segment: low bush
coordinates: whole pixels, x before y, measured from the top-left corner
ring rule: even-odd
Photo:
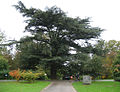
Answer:
[[[44,71],[39,72],[35,71],[30,71],[32,70],[25,71],[27,70],[20,71],[20,69],[16,70],[14,70],[10,72],[9,71],[9,75],[16,79],[18,82],[20,79],[25,80],[31,82],[33,82],[37,79],[43,80],[47,79],[47,76]]]
[[[120,53],[119,51],[118,55],[115,60],[113,66],[113,77],[115,81],[120,81]]]
[[[42,74],[38,73],[33,73],[33,72],[29,70],[30,71],[24,71],[20,73],[22,74],[20,74],[23,80],[28,80],[26,81],[32,82],[38,78],[40,78],[38,77]]]
[[[114,80],[119,81],[120,81],[120,64],[116,65],[114,65],[113,75],[114,77],[113,76]],[[119,66],[119,67],[118,68],[118,66]]]
[[[10,77],[9,74],[9,70],[4,70],[0,71],[0,79],[12,79],[11,75]]]
[[[38,80],[48,80],[48,76],[47,75],[41,66],[37,65],[39,66],[36,66],[37,70],[34,72],[39,73],[41,73],[37,79]]]
[[[17,70],[14,70],[10,72],[9,71],[9,75],[16,79],[18,81],[19,81],[21,77],[20,72],[21,74],[20,69]]]
[[[9,69],[9,67],[7,59],[3,58],[5,57],[0,56],[0,71],[7,70]]]
[[[6,79],[10,78],[9,73],[8,75],[9,71],[9,67],[8,62],[4,57],[0,55],[0,79]]]

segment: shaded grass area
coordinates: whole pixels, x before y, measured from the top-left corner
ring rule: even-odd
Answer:
[[[44,88],[50,84],[50,82],[42,81],[37,81],[33,83],[23,82],[0,82],[0,92],[39,92]]]
[[[77,82],[73,83],[73,85],[77,92],[120,92],[120,82],[104,81],[100,81],[98,82],[94,82],[90,85],[83,85],[82,82]]]

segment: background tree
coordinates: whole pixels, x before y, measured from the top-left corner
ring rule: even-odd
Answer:
[[[101,63],[102,59],[100,56],[94,55],[93,54],[92,59],[88,60],[88,62],[85,62],[84,66],[84,70],[83,68],[85,74],[88,74],[94,77],[95,78],[101,75],[102,69],[103,71],[102,62]]]
[[[26,22],[27,24],[26,28],[25,26],[25,31],[30,32],[32,36],[30,37],[32,42],[36,43],[37,45],[40,49],[38,49],[38,52],[35,52],[36,54],[30,58],[31,62],[36,62],[36,64],[40,62],[45,63],[50,69],[51,73],[51,77],[52,79],[56,79],[56,76],[57,70],[61,69],[64,62],[68,60],[68,59],[71,54],[69,51],[70,51],[70,47],[74,48],[75,51],[79,50],[83,52],[87,51],[84,49],[87,48],[88,45],[83,47],[78,43],[75,42],[83,40],[86,42],[92,38],[98,38],[103,30],[102,30],[99,28],[95,27],[91,27],[89,24],[89,18],[85,19],[67,17],[67,15],[61,9],[54,6],[55,7],[48,8],[44,11],[41,11],[43,10],[33,8],[27,9],[21,1],[20,2],[19,0],[18,5],[14,5],[17,10],[19,10],[19,12],[23,14],[23,16],[27,18]],[[29,55],[30,54],[27,58],[33,54],[33,52],[31,53],[30,51]],[[35,59],[34,57],[38,57],[40,59]],[[40,50],[43,49],[42,51]],[[25,57],[25,52],[24,55]],[[29,64],[31,65],[30,62]]]
[[[75,74],[84,75],[84,69],[83,71],[84,63],[90,59],[89,55],[84,53],[85,54],[81,53],[77,53],[79,54],[72,55],[69,59],[69,61],[67,61],[63,64],[63,68],[61,70],[60,68],[60,73],[64,75],[65,76],[70,76],[75,75],[73,76],[77,75]]]
[[[96,44],[92,46],[94,47],[93,48],[91,52],[92,54],[96,54],[96,55],[101,57],[105,57],[109,50],[106,44],[108,44],[103,40],[98,40]]]
[[[10,71],[11,70],[15,68],[13,67],[15,63],[14,61],[13,63],[13,53],[11,53],[13,48],[12,45],[14,43],[6,39],[6,34],[5,36],[4,32],[0,31],[0,56],[4,57],[8,62],[9,66]]]
[[[116,58],[115,59],[113,65],[113,76],[114,80],[119,81],[120,81],[120,51],[119,51]]]
[[[2,56],[0,56],[0,71],[7,70],[9,69],[9,67],[7,59],[6,59]]]
[[[106,75],[107,78],[112,78],[112,70],[113,64],[118,52],[120,49],[120,41],[111,40],[107,42],[105,42],[105,48],[108,50],[104,58],[103,57],[103,62],[104,70],[103,74]]]
[[[3,45],[3,43],[4,43],[6,39],[5,40],[5,35],[1,30],[0,32],[0,79],[4,79],[5,77],[5,73],[6,75],[9,71],[9,66],[8,61],[5,57],[4,55],[7,50],[6,46]]]
[[[92,49],[93,53],[96,53],[97,55],[102,57],[102,63],[104,70],[103,68],[102,75],[103,75],[107,78],[112,78],[112,67],[116,56],[118,51],[120,50],[120,41],[111,40],[107,42],[108,41],[100,40],[96,43],[98,44],[95,44],[93,51]]]
[[[9,69],[8,68],[8,62],[4,57],[4,53],[6,52],[7,48],[1,44],[3,44],[4,43],[5,39],[5,35],[1,30],[0,32],[0,71],[5,70]]]
[[[38,43],[33,41],[28,37],[24,37],[26,38],[21,38],[20,42],[22,43],[18,44],[17,48],[17,52],[14,60],[16,60],[17,61],[20,68],[23,69],[31,69],[35,70],[37,65],[38,65],[42,62],[40,62],[43,58],[44,57],[50,56],[48,55],[50,54],[49,51],[46,50],[48,49],[46,44],[45,43],[41,44]]]
[[[93,77],[94,78],[95,78],[101,75],[101,73],[103,70],[102,61],[102,57],[95,55],[91,56],[90,54],[84,54],[86,53],[82,54],[84,53],[80,53],[74,56],[73,57],[71,61],[72,62],[66,62],[69,63],[64,66],[66,67],[62,69],[62,72],[65,72],[62,74],[67,75],[71,75],[69,76],[73,75],[76,76],[76,74],[79,74],[79,76],[85,75],[89,75]]]

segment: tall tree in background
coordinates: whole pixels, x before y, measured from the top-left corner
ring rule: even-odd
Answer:
[[[102,30],[99,28],[95,27],[91,27],[89,24],[89,18],[85,19],[67,17],[67,16],[60,8],[54,7],[49,8],[44,11],[40,10],[41,9],[29,8],[31,9],[26,8],[22,2],[20,1],[19,0],[18,5],[14,5],[17,10],[19,10],[19,12],[23,14],[23,16],[27,18],[26,22],[27,24],[26,28],[25,26],[25,31],[30,32],[32,36],[30,38],[31,42],[37,44],[33,47],[36,47],[37,51],[35,50],[33,51],[36,51],[33,57],[34,59],[30,58],[31,62],[36,62],[36,65],[38,62],[42,62],[46,64],[48,68],[49,66],[50,68],[51,74],[51,78],[54,79],[56,79],[56,74],[58,69],[59,70],[61,68],[65,61],[67,61],[69,56],[71,55],[70,51],[70,47],[77,51],[78,50],[82,52],[83,52],[87,51],[84,49],[86,48],[90,45],[87,45],[83,47],[78,43],[76,42],[83,40],[87,43],[91,38],[98,38],[103,30]],[[33,53],[29,52],[30,55],[27,56],[27,58],[33,54]],[[27,61],[25,60],[25,62],[29,62]],[[36,57],[37,60],[35,60]]]
[[[113,64],[117,55],[120,50],[120,41],[113,40],[109,40],[111,41],[105,42],[105,47],[108,51],[104,59],[103,58],[103,63],[105,68],[104,71],[105,69],[104,73],[104,75],[105,73],[107,77],[110,77],[112,74],[112,70]]]
[[[5,51],[3,50],[6,50],[6,47],[3,45],[1,45],[5,42],[6,38],[4,33],[0,30],[0,54],[3,54],[1,53]]]
[[[98,41],[97,45],[96,43],[94,50],[93,48],[93,53],[96,53],[97,55],[102,57],[102,61],[103,67],[104,68],[102,72],[102,75],[105,75],[107,79],[108,78],[112,78],[112,67],[115,59],[117,55],[117,52],[120,51],[120,41],[112,40],[108,41],[108,42],[103,40],[99,40],[101,41]]]
[[[0,56],[7,60],[8,65],[9,63],[9,68],[10,70],[15,69],[13,67],[14,63],[12,59],[13,58],[13,54],[11,53],[12,49],[12,47],[13,41],[12,43],[10,39],[10,41],[6,39],[6,36],[3,31],[0,31]],[[3,59],[3,61],[4,61],[4,60]]]
[[[4,79],[5,77],[5,73],[6,75],[9,71],[9,66],[8,61],[5,57],[5,53],[7,50],[6,46],[3,45],[3,42],[4,44],[6,37],[5,39],[5,35],[1,30],[0,32],[0,79]]]
[[[113,71],[113,76],[114,80],[119,81],[120,83],[120,52],[119,50],[113,64],[113,69],[112,67]]]
[[[106,55],[109,51],[106,45],[106,42],[103,40],[98,40],[96,44],[93,46],[92,53],[97,55],[98,56],[105,57]]]

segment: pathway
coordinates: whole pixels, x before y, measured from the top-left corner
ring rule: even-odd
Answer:
[[[48,86],[48,87],[41,91],[42,92],[76,92],[74,88],[72,86],[72,82],[70,81],[53,81],[51,85]]]

